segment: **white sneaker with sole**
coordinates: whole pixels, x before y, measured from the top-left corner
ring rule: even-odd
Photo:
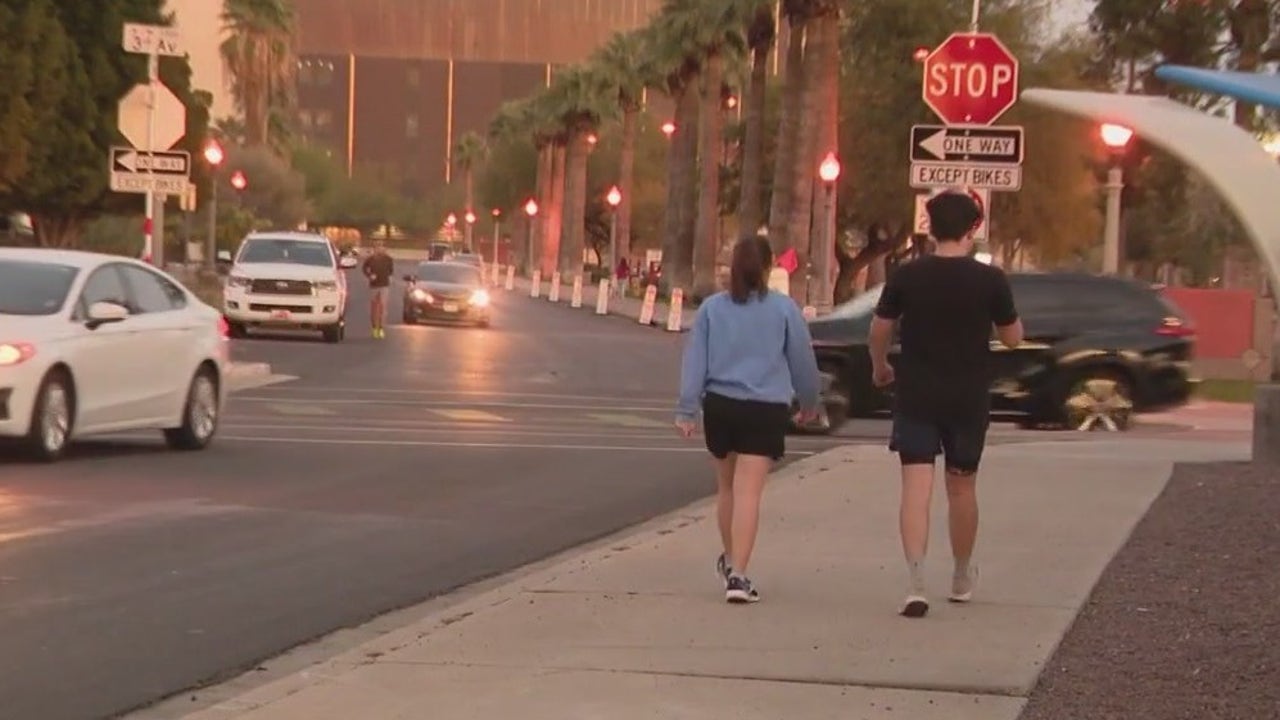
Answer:
[[[978,578],[978,571],[977,566],[972,565],[964,572],[955,574],[953,578],[952,591],[948,598],[950,602],[957,603],[966,603],[971,602]]]

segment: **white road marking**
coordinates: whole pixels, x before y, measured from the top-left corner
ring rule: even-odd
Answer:
[[[411,400],[370,400],[348,399],[327,399],[314,401],[319,405],[375,406],[384,405],[419,407],[429,409],[436,407],[457,407],[461,406],[503,408],[582,410],[613,411],[627,411],[635,413],[661,413],[668,414],[673,412],[670,405],[650,408],[627,406],[576,405],[537,403],[429,400],[425,401]],[[235,396],[234,402],[279,403],[281,398],[251,396]]]
[[[665,447],[651,446],[551,444],[521,443],[489,443],[467,442],[330,439],[293,438],[273,438],[218,435],[217,441],[278,444],[306,444],[366,446],[415,447],[448,447],[478,449],[507,450],[514,449],[596,451],[616,452],[620,451],[652,453],[689,453],[706,454],[705,448],[698,446]],[[807,456],[817,454],[811,451],[788,452],[788,455]]]
[[[314,404],[292,403],[280,403],[266,406],[271,410],[279,414],[285,415],[304,416],[332,416],[337,414],[333,411],[322,406]]]
[[[454,410],[432,409],[431,412],[454,421],[469,422],[508,423],[512,422],[511,420],[494,414],[483,411],[471,409],[458,409]]]
[[[671,403],[663,403],[645,398],[633,399],[617,395],[607,396],[550,393],[537,393],[470,390],[425,390],[362,388],[331,388],[289,387],[287,388],[261,388],[268,392],[277,392],[289,394],[298,393],[308,393],[330,395],[346,393],[359,394],[383,394],[400,396],[417,395],[434,396],[494,397],[499,398],[506,397],[552,399],[562,399],[580,401],[618,402],[622,401],[642,404],[659,405],[667,409]]]
[[[664,428],[671,427],[672,425],[647,418],[624,414],[600,413],[593,413],[586,416],[605,424],[618,425],[625,427],[640,428]]]

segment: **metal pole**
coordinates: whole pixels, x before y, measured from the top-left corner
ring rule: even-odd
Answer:
[[[814,304],[819,312],[824,312],[830,309],[832,302],[831,264],[834,255],[833,236],[834,194],[834,183],[824,183],[824,202],[822,242],[819,250],[821,254],[818,266],[820,275],[818,284],[819,296]]]
[[[981,5],[981,0],[973,0],[971,23],[970,30],[974,33],[979,32],[980,25]]]
[[[217,226],[217,211],[219,176],[215,167],[211,176],[211,185],[210,200],[208,206],[208,235],[206,239],[206,250],[205,265],[210,271],[215,270],[217,242],[216,236]]]
[[[472,243],[472,226],[473,224],[464,220],[465,225],[464,236],[465,252],[472,252],[473,248]]]
[[[1118,274],[1120,270],[1120,222],[1122,191],[1124,187],[1123,180],[1123,169],[1117,165],[1109,170],[1106,188],[1107,192],[1104,244],[1103,273],[1110,275]]]
[[[158,64],[158,55],[154,48],[148,56],[148,96],[147,143],[145,149],[148,161],[148,183],[154,183],[153,157],[149,154],[154,153],[155,117],[157,102]],[[145,260],[162,267],[163,261],[162,250],[154,247],[153,242],[155,207],[155,193],[150,191],[145,194],[144,248],[143,255]]]
[[[492,261],[495,267],[499,264],[499,247],[500,225],[500,220],[495,216],[494,224],[493,247],[493,256]]]
[[[527,216],[526,249],[526,273],[532,275],[534,264],[533,252],[534,252],[533,234],[534,216]]]

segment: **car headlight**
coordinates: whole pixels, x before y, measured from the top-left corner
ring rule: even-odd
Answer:
[[[430,303],[433,302],[433,298],[431,294],[421,289],[414,289],[411,293],[412,298],[418,301]]]
[[[470,302],[473,306],[482,307],[487,307],[490,301],[490,297],[486,290],[479,289],[474,291],[470,298]]]
[[[17,342],[15,343],[0,343],[0,367],[6,367],[15,366],[29,359],[35,355],[35,346],[28,343]]]
[[[228,277],[227,284],[228,287],[236,287],[245,288],[249,287],[252,283],[251,279],[243,276],[232,275]]]
[[[313,285],[317,291],[338,291],[338,283],[335,281],[318,281]]]

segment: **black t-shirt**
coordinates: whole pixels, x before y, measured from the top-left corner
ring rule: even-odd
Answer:
[[[990,385],[994,381],[991,356],[992,325],[1007,326],[1018,320],[1010,286],[1003,271],[970,258],[928,256],[901,266],[887,282],[875,312],[879,318],[899,321],[901,356],[895,360],[897,410],[911,417],[926,421],[983,417],[990,411]]]
[[[376,253],[367,258],[363,265],[363,270],[368,279],[372,288],[378,288],[389,287],[390,279],[395,272],[394,261],[388,254]]]

